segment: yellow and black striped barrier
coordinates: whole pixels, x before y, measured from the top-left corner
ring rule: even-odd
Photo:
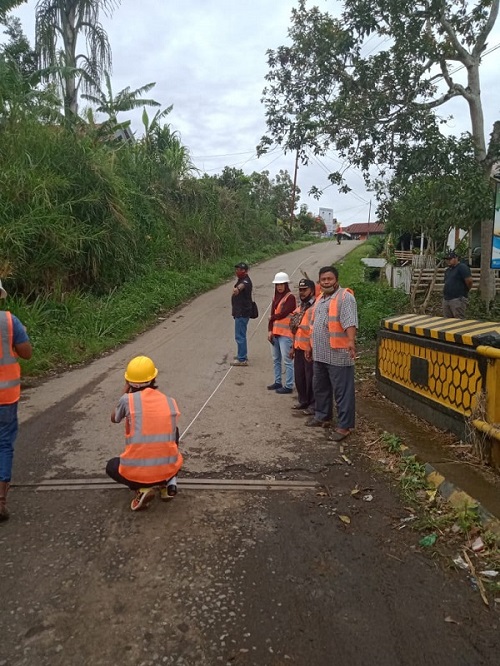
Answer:
[[[393,401],[410,409],[417,415],[442,428],[450,430],[465,440],[467,420],[490,438],[493,444],[492,457],[500,465],[500,323],[471,320],[462,320],[422,315],[403,315],[383,320],[378,338],[377,359],[377,379],[380,390]]]

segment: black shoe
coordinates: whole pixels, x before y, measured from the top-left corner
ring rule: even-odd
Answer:
[[[285,387],[279,387],[281,388],[277,388],[275,392],[278,394],[291,394],[293,391],[293,389]]]
[[[306,404],[297,404],[291,407],[292,410],[297,410],[297,411],[306,409],[309,406]]]
[[[272,384],[267,386],[267,389],[270,390],[275,390],[283,387],[281,383],[276,383],[276,382]]]
[[[160,496],[161,500],[166,501],[170,500],[171,499],[176,496],[177,492],[177,487],[174,483],[172,485],[160,487]]]

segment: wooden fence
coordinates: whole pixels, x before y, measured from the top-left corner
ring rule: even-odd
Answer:
[[[410,287],[411,293],[424,293],[428,292],[431,286],[434,275],[436,275],[433,287],[433,291],[442,291],[444,286],[444,273],[446,269],[444,267],[435,269],[429,268],[413,268]],[[477,289],[479,285],[480,273],[480,268],[472,268],[471,273],[473,280],[473,285],[472,290]],[[495,280],[496,290],[500,292],[500,278],[497,270]]]

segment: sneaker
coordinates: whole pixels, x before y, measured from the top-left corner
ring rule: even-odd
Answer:
[[[280,387],[275,390],[275,392],[278,394],[291,394],[293,391],[293,389],[285,387]]]
[[[329,427],[330,423],[330,421],[322,421],[315,419],[317,418],[312,417],[306,421],[305,425],[311,427],[321,427],[325,428]]]
[[[267,386],[267,389],[270,390],[275,390],[279,388],[282,388],[282,384],[280,383],[275,382],[272,384]]]
[[[241,361],[237,360],[230,363],[230,365],[234,367],[244,367],[248,366],[248,362],[247,360]]]
[[[311,408],[313,407],[309,407],[304,410],[303,409],[303,414],[309,416],[314,416],[315,414],[315,409]]]
[[[136,494],[130,505],[132,511],[136,511],[147,507],[150,502],[154,499],[155,495],[155,487],[144,487],[136,491]]]
[[[296,404],[291,407],[292,410],[299,411],[303,411],[309,406],[306,404]]]
[[[177,487],[174,483],[172,485],[160,487],[160,499],[164,501],[167,501],[171,499],[176,496],[177,492]]]

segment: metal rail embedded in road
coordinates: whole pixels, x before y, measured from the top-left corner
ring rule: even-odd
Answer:
[[[311,490],[321,486],[315,481],[293,481],[269,479],[258,480],[254,479],[219,479],[191,478],[182,481],[181,489],[186,490],[234,490],[238,491],[247,490],[261,491],[266,490]],[[124,486],[100,477],[95,478],[71,479],[52,479],[36,482],[13,484],[11,486],[21,489],[30,489],[38,491],[69,490],[100,490],[123,489]]]

